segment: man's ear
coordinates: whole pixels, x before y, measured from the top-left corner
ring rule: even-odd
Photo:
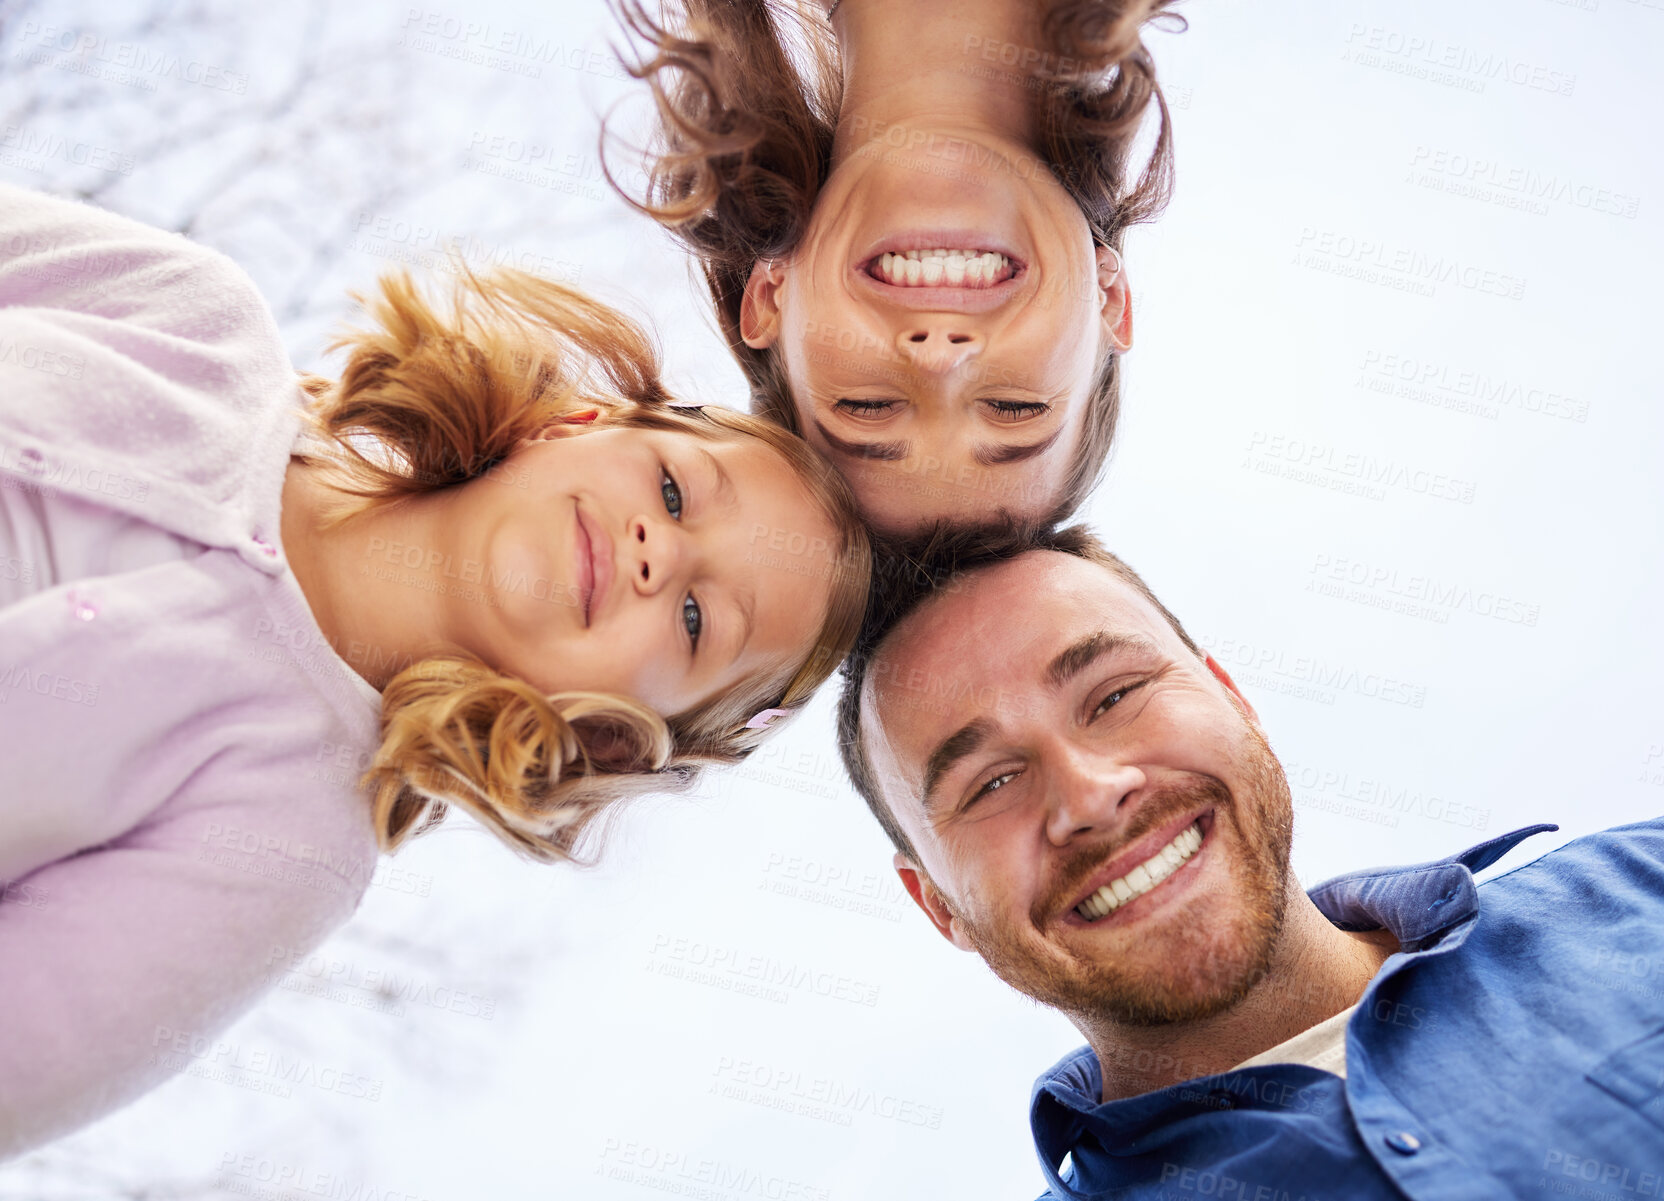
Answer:
[[[754,265],[742,296],[739,325],[741,337],[747,346],[760,350],[770,348],[778,338],[780,323],[779,295],[785,276],[784,271],[777,260],[758,260]]]
[[[1226,670],[1210,655],[1205,655],[1205,662],[1209,670],[1237,700],[1255,726],[1260,726],[1260,720],[1252,705],[1242,693]]]
[[[588,407],[556,417],[529,437],[528,441],[551,441],[585,432],[596,427],[600,422],[602,415],[599,408]]]
[[[975,948],[966,936],[959,921],[953,914],[927,875],[903,853],[897,852],[893,858],[894,867],[906,891],[940,933],[961,950],[974,952]]]
[[[1133,338],[1132,305],[1126,270],[1118,252],[1111,247],[1101,245],[1096,248],[1097,282],[1102,301],[1101,316],[1104,331],[1115,353],[1124,353],[1131,349]]]

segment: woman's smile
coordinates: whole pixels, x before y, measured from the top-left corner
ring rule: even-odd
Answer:
[[[996,250],[968,251],[937,247],[921,251],[885,252],[856,269],[856,289],[878,302],[921,312],[976,314],[992,312],[1019,297],[1027,268],[1021,261]]]

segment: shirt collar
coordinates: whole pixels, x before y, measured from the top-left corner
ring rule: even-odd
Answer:
[[[1385,928],[1396,936],[1405,952],[1415,952],[1433,945],[1443,933],[1476,914],[1479,902],[1472,874],[1489,866],[1530,835],[1558,829],[1554,824],[1535,824],[1506,833],[1454,855],[1417,865],[1371,869],[1340,875],[1315,886],[1307,892],[1319,910],[1339,929],[1354,931]]]
[[[1478,913],[1478,895],[1472,874],[1492,864],[1527,837],[1559,828],[1552,824],[1535,824],[1501,835],[1456,854],[1417,865],[1369,869],[1334,877],[1307,890],[1316,907],[1338,928],[1355,931],[1384,928],[1396,935],[1406,955],[1426,951]],[[1121,1100],[1103,1103],[1101,1067],[1090,1046],[1084,1046],[1064,1057],[1037,1080],[1031,1098],[1031,1126],[1048,1184],[1059,1197],[1077,1196],[1057,1174],[1061,1163],[1088,1128],[1136,1136],[1136,1131],[1207,1109],[1205,1096],[1184,1083]],[[1446,950],[1465,942],[1467,929],[1456,930],[1446,944]]]

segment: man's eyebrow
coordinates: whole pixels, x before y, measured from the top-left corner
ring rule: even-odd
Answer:
[[[1030,445],[979,445],[974,452],[974,458],[980,464],[986,466],[996,466],[1021,462],[1042,454],[1054,444],[1064,431],[1060,427],[1050,435],[1038,442]]]
[[[1098,631],[1081,638],[1058,654],[1047,667],[1044,676],[1047,686],[1053,690],[1060,689],[1076,676],[1104,657],[1123,651],[1144,655],[1153,655],[1159,653],[1155,643],[1140,635],[1120,634]]]
[[[707,449],[701,447],[697,450],[704,457],[716,480],[715,495],[728,511],[732,512],[738,507],[738,500],[732,478],[719,460]]]
[[[973,753],[993,737],[994,727],[991,721],[980,717],[951,734],[938,745],[927,760],[924,773],[922,804],[928,817],[933,807],[933,794],[941,779],[952,766]]]
[[[910,444],[905,441],[894,442],[862,443],[849,441],[832,434],[818,419],[811,421],[817,431],[833,450],[845,456],[859,459],[883,461],[899,461],[908,458],[911,452]]]

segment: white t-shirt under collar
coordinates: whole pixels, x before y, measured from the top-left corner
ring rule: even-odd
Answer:
[[[1345,1079],[1346,1073],[1346,1033],[1348,1022],[1358,1007],[1354,1005],[1283,1042],[1237,1065],[1238,1069],[1247,1067],[1281,1063],[1298,1063],[1332,1073]]]

